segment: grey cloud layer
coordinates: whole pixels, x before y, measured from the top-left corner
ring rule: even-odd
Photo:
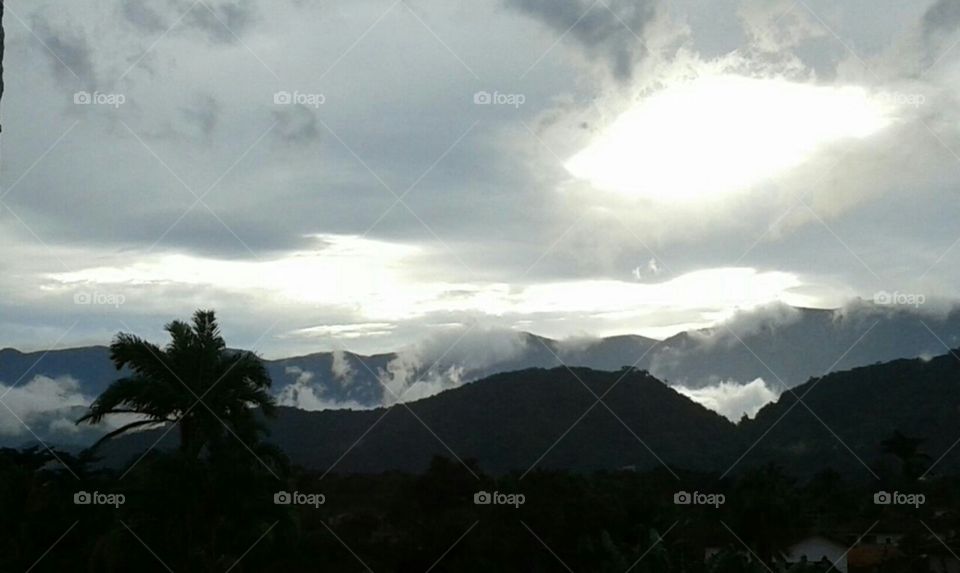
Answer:
[[[237,2],[204,2],[198,3],[188,0],[123,0],[120,4],[120,11],[125,21],[145,33],[151,34],[168,30],[176,24],[180,31],[198,31],[211,41],[217,43],[236,43],[252,27],[258,16],[259,5],[251,0],[244,0]]]
[[[851,146],[813,161],[811,168],[716,212],[683,211],[634,202],[625,206],[569,180],[561,163],[633,100],[651,72],[715,61],[749,40],[767,58],[758,64],[749,48],[737,53],[747,71],[792,70],[821,82],[876,82],[832,36],[802,8],[777,23],[777,11],[758,13],[755,1],[700,7],[676,29],[690,28],[667,59],[644,46],[656,40],[654,24],[669,11],[665,3],[617,1],[592,5],[588,0],[510,0],[461,9],[438,2],[418,2],[388,10],[390,2],[356,2],[331,11],[309,3],[219,2],[193,7],[185,0],[110,3],[113,28],[77,9],[61,17],[42,4],[22,11],[49,51],[19,25],[10,28],[9,75],[21,79],[4,95],[4,186],[12,184],[78,119],[81,123],[4,199],[51,249],[75,249],[63,262],[81,269],[126,251],[134,263],[174,224],[152,252],[186,254],[233,260],[280,256],[316,246],[312,233],[354,234],[428,249],[411,273],[448,282],[503,282],[517,289],[550,280],[633,279],[631,271],[656,257],[665,271],[642,281],[654,282],[702,268],[738,265],[801,272],[811,283],[864,294],[915,280],[952,244],[957,210],[942,200],[954,181],[955,160],[936,138],[960,150],[951,122],[956,116],[956,60],[946,57],[923,81],[933,94],[916,114],[938,130],[936,137],[914,119],[861,147]],[[954,4],[945,0],[898,8],[911,11],[895,25],[870,3],[851,3],[849,12],[825,10],[827,3],[810,2],[837,33],[857,47],[870,46],[863,57],[901,82],[913,77],[920,62],[934,63],[954,38],[959,17]],[[277,304],[255,309],[234,293],[198,291],[166,285],[154,307],[145,286],[120,315],[139,325],[163,314],[160,301],[180,309],[205,298],[244,313],[242,335],[256,338],[258,325],[273,316],[296,317],[299,313]],[[61,318],[38,308],[47,303],[29,281],[1,283],[9,292],[5,316],[21,333],[36,315],[47,329]],[[15,218],[0,216],[0,231],[29,246],[50,273],[64,270]],[[119,109],[72,106],[72,93],[79,89],[121,90],[129,101]],[[519,108],[473,105],[474,92],[524,93],[527,102]],[[275,106],[274,92],[323,93],[323,106]],[[922,285],[948,294],[956,276],[950,255]],[[832,228],[828,232],[803,206],[781,219],[800,189],[816,188],[810,203]],[[80,331],[90,336],[117,330],[116,321],[87,314]],[[926,39],[921,55],[897,46],[898,36],[911,27]],[[311,321],[358,319],[349,309],[311,311]],[[559,312],[544,317],[593,327],[597,317]],[[427,328],[418,322],[395,330],[394,339],[423,335]],[[220,180],[204,199],[216,216],[201,205],[183,216],[196,199],[177,178],[199,195]],[[696,317],[703,309],[669,310],[655,320]],[[462,320],[467,313],[447,309],[424,321]],[[400,205],[381,218],[395,200],[377,178],[399,195],[416,183]],[[583,63],[609,70],[614,82],[599,81]],[[184,14],[188,14],[147,54],[145,50]],[[141,61],[116,87],[110,84],[141,56]],[[841,158],[836,174],[820,177]],[[32,279],[45,273],[20,267]]]
[[[592,56],[605,59],[614,75],[625,82],[632,77],[637,61],[643,57],[647,51],[642,39],[646,25],[655,17],[657,3],[646,0],[617,0],[599,3],[586,0],[507,0],[507,5],[540,20],[561,35],[569,34],[583,45]]]

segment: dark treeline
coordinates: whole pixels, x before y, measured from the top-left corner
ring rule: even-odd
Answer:
[[[237,444],[200,460],[181,453],[150,453],[129,470],[94,470],[90,459],[77,458],[38,449],[0,451],[0,570],[5,571],[277,571],[555,571],[720,572],[776,570],[789,544],[810,535],[828,535],[853,546],[862,535],[881,532],[904,536],[878,572],[929,571],[930,553],[949,553],[960,525],[960,479],[942,477],[917,483],[905,475],[891,482],[851,482],[828,470],[801,484],[772,466],[754,469],[730,479],[706,474],[672,475],[667,471],[578,474],[542,471],[491,478],[470,462],[437,458],[425,474],[342,475],[310,473],[286,466],[280,456],[255,456]],[[923,494],[922,505],[876,505],[874,497],[881,490]],[[677,505],[675,497],[682,491],[724,496],[720,505]],[[480,492],[497,493],[499,503],[477,504]],[[99,496],[91,503],[76,503],[82,493]],[[789,571],[825,571],[814,564]],[[945,543],[938,549],[932,543],[934,530]]]
[[[149,448],[118,466],[103,465],[97,445],[75,456],[45,447],[0,450],[0,571],[175,572],[380,572],[479,571],[699,572],[828,571],[830,564],[801,562],[790,555],[798,540],[824,540],[867,567],[848,571],[897,572],[951,571],[960,564],[960,477],[923,471],[932,461],[922,450],[923,440],[897,433],[875,446],[896,462],[868,480],[854,481],[828,469],[801,480],[777,465],[743,467],[727,474],[670,470],[598,472],[529,471],[489,474],[476,462],[437,456],[423,473],[356,474],[308,471],[290,463],[285,453],[264,440],[266,428],[256,410],[269,417],[274,410],[269,377],[255,354],[228,350],[212,312],[199,311],[190,323],[175,321],[166,326],[171,342],[162,348],[130,334],[118,334],[110,350],[117,370],[127,372],[102,393],[78,423],[98,423],[108,417],[124,419],[103,440],[148,427],[177,433],[178,449]]]

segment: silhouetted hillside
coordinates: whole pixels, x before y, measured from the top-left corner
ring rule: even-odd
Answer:
[[[773,461],[795,474],[813,474],[830,467],[849,475],[871,478],[870,472],[889,474],[898,471],[895,458],[882,458],[880,444],[897,429],[906,435],[926,440],[921,449],[931,456],[925,467],[942,456],[960,437],[960,361],[950,354],[929,360],[903,360],[836,373],[796,388],[809,410],[790,393],[760,411],[756,419],[737,426],[683,396],[643,371],[628,371],[604,398],[616,418],[566,368],[534,369],[501,374],[423,400],[376,410],[310,412],[283,407],[273,425],[270,440],[280,446],[295,463],[319,471],[376,473],[389,470],[422,471],[434,455],[477,459],[481,468],[489,472],[526,471],[542,457],[537,467],[583,471],[632,467],[641,470],[662,466],[650,450],[672,468],[738,472]],[[113,463],[130,457],[158,439],[159,432],[147,432],[127,438],[105,449]],[[572,371],[599,397],[625,373],[578,368]],[[935,473],[960,471],[960,451],[957,447],[937,464]],[[847,447],[871,469],[865,469]],[[171,431],[168,440],[172,445],[176,433]]]
[[[7,385],[22,384],[37,375],[55,378],[68,376],[77,380],[85,394],[96,396],[118,377],[117,372],[109,358],[109,348],[104,345],[57,350],[30,352],[24,352],[11,348],[0,349],[0,383]]]
[[[727,449],[734,439],[734,427],[729,421],[684,397],[644,372],[601,372],[584,369],[557,368],[550,370],[534,369],[497,375],[488,379],[412,403],[367,411],[338,411],[312,412],[283,408],[271,426],[270,440],[279,445],[293,462],[322,472],[335,464],[337,472],[423,471],[435,455],[476,459],[484,470],[493,472],[524,471],[538,463],[536,467],[587,470],[632,466],[640,470],[661,467],[653,451],[669,466],[705,469],[715,467],[729,456]],[[109,447],[111,459],[132,455],[137,449],[156,440],[159,433],[153,432],[132,437]],[[609,390],[604,400],[616,417],[590,394],[600,395]]]
[[[960,449],[954,447],[960,439],[960,361],[954,352],[927,360],[900,360],[836,373],[812,380],[783,394],[778,402],[766,406],[750,421],[739,429],[748,446],[757,441],[755,449],[746,458],[751,461],[774,460],[795,472],[804,473],[828,466],[867,477],[872,476],[864,463],[875,473],[895,470],[892,459],[881,459],[880,443],[895,431],[925,440],[919,449],[930,457],[924,468],[944,456],[934,468],[933,473],[960,472]]]
[[[441,355],[454,340],[442,345],[440,354],[408,355],[403,364],[409,384],[425,376],[444,379],[452,386],[449,374],[454,369],[458,381],[475,381],[500,373],[532,368],[553,368],[563,364],[600,370],[616,370],[632,364],[671,384],[696,388],[727,381],[746,383],[762,377],[771,387],[780,388],[779,377],[788,387],[801,384],[812,376],[902,358],[942,354],[943,344],[960,345],[960,310],[940,316],[922,315],[914,308],[884,307],[860,302],[842,310],[801,309],[781,306],[743,312],[717,328],[680,333],[661,342],[646,337],[629,335],[595,339],[559,341],[527,333],[502,332],[483,342],[497,349],[485,348],[480,340],[457,356]],[[273,381],[273,390],[285,404],[313,410],[339,406],[375,407],[388,402],[381,379],[398,352],[367,356],[346,352],[320,352],[301,356],[264,361]],[[78,381],[81,393],[93,398],[118,376],[110,363],[107,347],[93,347],[25,353],[10,349],[0,350],[0,384],[24,383],[38,375],[54,377],[68,376]]]

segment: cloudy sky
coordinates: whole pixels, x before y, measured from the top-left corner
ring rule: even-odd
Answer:
[[[7,5],[0,218],[0,345],[31,349],[105,343],[120,329],[159,338],[162,323],[203,306],[218,309],[230,342],[279,356],[340,347],[362,352],[387,351],[458,323],[517,329],[555,337],[636,333],[658,337],[723,319],[735,310],[775,302],[828,308],[884,290],[953,299],[960,283],[960,98],[960,4],[950,0],[720,0],[708,3],[685,0],[480,0],[464,4],[429,0],[240,0],[9,0]]]

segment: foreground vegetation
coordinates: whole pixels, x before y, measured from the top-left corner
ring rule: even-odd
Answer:
[[[104,392],[80,421],[96,423],[113,416],[132,416],[105,439],[139,428],[157,426],[179,431],[180,448],[168,451],[150,450],[116,469],[99,463],[96,447],[75,456],[46,448],[0,449],[0,571],[178,572],[435,571],[548,571],[725,573],[771,571],[827,571],[826,564],[785,564],[785,555],[792,543],[812,535],[825,536],[847,547],[868,545],[867,534],[884,532],[897,540],[868,571],[921,572],[956,557],[960,540],[960,478],[943,476],[920,479],[926,459],[919,451],[920,442],[897,433],[882,446],[901,466],[876,481],[850,481],[829,470],[798,483],[774,464],[727,476],[667,470],[578,473],[547,471],[490,476],[474,462],[437,457],[424,474],[351,475],[311,472],[290,465],[283,453],[263,441],[264,429],[253,409],[271,414],[270,381],[254,354],[227,350],[212,312],[199,311],[190,323],[176,321],[167,326],[172,341],[163,349],[131,335],[120,334],[110,349],[116,366],[131,371]],[[876,504],[880,491],[899,493],[918,503]]]
[[[960,520],[953,508],[960,507],[960,479],[942,479],[908,486],[927,498],[921,507],[874,505],[874,483],[847,483],[829,471],[799,485],[773,468],[758,469],[735,479],[720,480],[708,475],[681,475],[680,481],[665,471],[600,473],[589,475],[543,472],[492,478],[455,460],[437,459],[424,475],[390,474],[371,476],[306,473],[284,466],[281,459],[259,461],[239,444],[199,461],[180,452],[149,454],[129,471],[95,470],[89,461],[57,453],[69,470],[45,450],[0,450],[0,571],[125,571],[419,571],[524,571],[587,571],[688,572],[765,571],[791,543],[809,534],[847,534],[851,545],[861,533],[896,530],[904,536],[897,555],[882,571],[921,571],[922,556],[931,551],[928,528],[940,532],[958,531]],[[721,506],[675,505],[674,496],[680,489],[724,494]],[[481,491],[523,495],[523,505],[477,505],[474,496]],[[99,493],[101,504],[75,504],[77,492]],[[275,503],[278,492],[288,492],[294,504]],[[704,550],[713,546],[721,550],[715,558],[704,560]],[[957,544],[944,534],[944,544]]]

